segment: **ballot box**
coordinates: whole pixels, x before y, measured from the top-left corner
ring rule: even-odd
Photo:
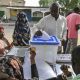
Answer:
[[[36,48],[36,58],[38,58],[45,61],[49,63],[53,63],[51,64],[56,63],[57,52],[59,44],[60,44],[60,40],[55,36],[50,36],[50,38],[45,40],[46,39],[44,39],[41,37],[33,37],[30,41],[31,46]]]

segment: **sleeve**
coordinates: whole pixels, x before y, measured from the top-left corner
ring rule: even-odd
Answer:
[[[62,39],[66,40],[67,32],[68,28],[67,27],[67,22],[66,18],[62,21],[64,21],[64,25],[62,29]]]
[[[42,29],[43,30],[45,26],[45,18],[43,18],[35,25],[38,29]]]
[[[40,30],[44,30],[45,24],[45,19],[43,17],[37,24],[33,24],[35,25],[31,28],[31,38],[35,33],[36,31]]]
[[[76,20],[76,26],[75,24],[76,30],[80,29],[80,15],[77,14],[76,18],[75,22]]]
[[[80,24],[80,15],[77,15],[76,18],[76,25],[79,24]]]
[[[4,37],[3,39],[5,43],[9,46],[10,46],[10,44],[8,40]]]

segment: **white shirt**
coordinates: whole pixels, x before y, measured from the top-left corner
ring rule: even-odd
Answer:
[[[66,23],[66,18],[63,16],[59,15],[58,19],[56,21],[55,18],[50,15],[52,14],[50,14],[46,16],[39,21],[40,22],[35,25],[38,29],[41,29],[48,33],[49,35],[53,35],[59,37],[57,38],[62,39],[62,36],[66,35],[66,28],[67,30]]]

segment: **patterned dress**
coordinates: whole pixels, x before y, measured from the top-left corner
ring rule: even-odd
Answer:
[[[24,46],[29,45],[30,35],[30,28],[28,22],[25,23],[17,21],[16,20],[15,27],[13,35],[13,42],[14,46]]]

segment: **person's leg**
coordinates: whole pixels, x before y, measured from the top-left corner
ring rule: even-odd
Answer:
[[[70,38],[72,39],[68,39],[67,47],[65,52],[66,54],[71,53],[72,49],[77,46],[77,38],[74,39]]]
[[[71,43],[71,41],[73,40],[69,39],[68,40],[67,45],[65,53],[66,54],[70,53],[70,49],[72,41]]]
[[[71,42],[70,53],[72,52],[73,48],[77,46],[77,38],[73,39],[71,39]]]
[[[58,46],[58,49],[57,54],[61,54],[62,52],[62,46]]]
[[[66,43],[63,45],[63,53],[64,55],[66,50],[68,39],[64,42]]]

